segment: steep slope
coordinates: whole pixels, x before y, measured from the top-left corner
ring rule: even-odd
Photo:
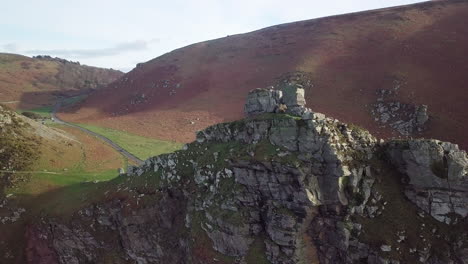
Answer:
[[[122,155],[103,142],[78,130],[56,125],[46,126],[18,114],[4,106],[0,105],[0,236],[2,240],[0,244],[0,263],[11,263],[12,256],[18,256],[13,263],[24,263],[22,258],[23,244],[20,243],[27,221],[38,218],[39,214],[35,209],[40,208],[44,202],[41,197],[64,187],[86,182],[97,182],[114,178],[118,175],[117,169],[126,166],[126,161]],[[67,201],[78,191],[70,187],[68,192],[59,197],[48,199],[48,210],[55,210],[58,206],[54,202],[71,206]],[[8,238],[8,242],[3,239]]]
[[[182,150],[148,159],[143,166],[132,168],[129,173],[107,183],[84,185],[65,209],[53,212],[46,210],[54,196],[42,197],[41,220],[31,219],[19,244],[23,246],[26,263],[219,263],[274,264],[313,263],[429,263],[438,264],[449,263],[464,264],[468,259],[468,173],[468,155],[449,142],[419,139],[380,141],[361,128],[345,124],[305,108],[289,101],[275,91],[267,89],[250,92],[247,109],[256,109],[254,114],[242,120],[214,125],[198,133],[197,139]],[[276,113],[277,108],[282,102],[288,107],[286,113]],[[22,254],[15,251],[9,262],[17,261]]]
[[[112,82],[124,74],[122,72],[110,69],[105,69],[83,65],[78,63],[56,58],[52,58],[48,56],[39,56],[31,58],[22,55],[0,53],[0,103],[8,104],[11,107],[24,109],[53,104],[57,96],[68,96],[85,92],[89,92],[93,89],[99,88]]]
[[[463,149],[468,149],[468,140],[464,135],[468,128],[467,104],[468,98],[466,74],[468,67],[464,60],[468,45],[468,1],[435,1],[412,5],[297,22],[275,26],[252,32],[199,43],[176,50],[138,66],[115,83],[100,91],[87,100],[76,113],[62,114],[65,119],[81,123],[88,122],[156,138],[190,142],[193,138],[193,132],[217,122],[234,120],[242,117],[242,106],[247,90],[274,84],[289,72],[301,71],[310,81],[311,86],[306,87],[308,104],[314,109],[349,123],[359,124],[379,136],[403,136],[398,131],[413,135],[438,138],[458,143]],[[404,126],[397,121],[406,121],[422,105],[428,105],[429,120],[425,132],[406,133]]]
[[[7,107],[0,105],[0,197],[6,187],[10,192],[20,185],[28,190],[17,190],[32,193],[38,193],[73,183],[89,180],[99,180],[99,176],[103,177],[107,172],[112,171],[106,179],[115,177],[118,168],[124,166],[125,161],[121,155],[103,142],[78,130],[60,126],[46,126],[16,113]]]
[[[39,156],[38,152],[40,144],[40,138],[28,131],[29,125],[24,121],[26,118],[23,119],[10,110],[0,104],[0,197],[3,197],[3,189],[8,185],[13,184],[17,181],[15,175],[8,172],[27,169],[37,160]]]

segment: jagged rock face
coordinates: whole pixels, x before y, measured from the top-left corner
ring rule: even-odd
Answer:
[[[35,244],[29,247],[30,252],[51,252],[59,263],[103,263],[104,252],[116,251],[116,263],[267,263],[283,264],[304,263],[435,263],[464,263],[468,246],[466,207],[466,188],[467,156],[453,144],[434,141],[409,140],[386,143],[380,142],[366,131],[313,112],[302,105],[300,90],[296,89],[294,104],[301,109],[301,115],[273,114],[278,103],[284,103],[282,95],[275,90],[257,89],[249,95],[246,112],[256,114],[245,120],[215,125],[197,133],[197,141],[185,146],[182,151],[150,158],[142,166],[130,168],[120,179],[139,182],[145,179],[154,179],[152,185],[144,184],[144,189],[136,192],[136,207],[132,208],[124,198],[112,199],[80,210],[69,224],[50,219],[29,233]],[[146,203],[138,205],[143,196]]]
[[[299,162],[295,165],[268,161],[235,161],[230,164],[234,179],[239,186],[233,202],[236,213],[244,209],[249,212],[243,221],[250,226],[242,228],[252,231],[244,233],[244,243],[239,243],[237,238],[218,240],[213,244],[223,244],[222,248],[235,248],[221,253],[235,253],[234,256],[246,255],[246,245],[255,237],[261,235],[268,237],[263,241],[266,245],[266,256],[271,263],[299,263],[308,261],[309,255],[304,252],[305,247],[310,250],[314,247],[313,243],[304,236],[309,225],[316,215],[318,205],[327,205],[339,208],[348,204],[349,198],[340,182],[344,182],[346,177],[361,177],[366,165],[366,160],[370,159],[376,139],[366,133],[351,129],[330,119],[317,119],[309,120],[288,118],[282,119],[256,120],[245,122],[245,126],[240,127],[235,124],[219,124],[199,133],[197,137],[198,142],[224,142],[239,141],[243,144],[254,144],[266,140],[275,148],[283,150],[278,155],[288,158],[294,157]],[[348,165],[353,155],[363,160],[358,166]],[[364,190],[365,181],[356,181],[356,189]],[[220,230],[225,230],[225,235],[230,234],[229,229],[221,226]],[[226,199],[220,199],[221,204]],[[239,231],[236,235],[243,234]]]
[[[110,263],[137,263],[141,264],[154,263],[186,263],[190,257],[188,251],[188,240],[179,236],[176,231],[184,228],[185,202],[183,194],[175,192],[170,192],[157,199],[157,203],[127,212],[126,205],[118,200],[112,201],[82,209],[75,216],[68,224],[60,223],[56,220],[50,219],[46,220],[41,224],[29,229],[27,235],[29,243],[26,253],[29,263],[71,263],[75,264],[84,263],[106,263],[102,257],[103,252],[110,251],[115,253],[119,258]]]
[[[468,157],[465,151],[459,150],[457,145],[445,142],[441,142],[436,140],[415,140],[407,142],[401,142],[397,141],[391,142],[387,148],[387,152],[391,161],[400,171],[408,176],[409,182],[405,192],[406,196],[418,206],[437,220],[450,224],[464,218],[468,215]]]

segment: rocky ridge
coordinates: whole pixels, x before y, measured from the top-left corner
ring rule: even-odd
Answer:
[[[186,145],[182,151],[150,158],[141,167],[130,167],[127,173],[101,189],[103,199],[83,206],[72,215],[69,221],[44,217],[42,222],[31,226],[27,234],[28,246],[26,251],[29,263],[104,263],[109,259],[115,263],[414,263],[468,263],[467,205],[468,199],[468,156],[454,144],[432,140],[380,141],[361,128],[345,124],[306,108],[302,86],[291,84],[281,89],[255,89],[248,94],[245,110],[248,117],[239,121],[214,125],[198,133],[196,141]]]

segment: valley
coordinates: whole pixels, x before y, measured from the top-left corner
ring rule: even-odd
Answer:
[[[468,264],[468,139],[465,135],[468,128],[468,65],[465,61],[468,48],[468,0],[437,0],[274,25],[263,29],[190,44],[144,62],[139,62],[128,72],[91,66],[49,55],[26,56],[0,52],[0,264],[257,264],[344,263],[393,264],[416,263],[441,264]],[[111,47],[51,49],[52,52],[98,61],[151,50],[155,45],[163,45],[171,38],[159,38],[124,42]],[[96,38],[113,35],[109,32],[100,32]]]

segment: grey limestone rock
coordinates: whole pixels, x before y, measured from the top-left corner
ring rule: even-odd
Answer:
[[[404,142],[394,141],[389,143],[386,149],[386,151],[391,161],[397,168],[402,173],[408,176],[409,181],[405,192],[408,198],[427,213],[439,221],[447,223],[452,223],[455,221],[448,215],[453,214],[465,219],[468,215],[468,157],[465,151],[459,150],[457,145],[452,144],[435,140],[413,140]]]
[[[249,92],[246,102],[244,110],[247,116],[250,116],[262,113],[273,113],[277,110],[281,100],[282,96],[282,92],[277,90],[257,88]]]
[[[276,90],[272,88],[258,88],[249,92],[244,109],[247,116],[252,116],[264,113],[286,112],[286,113],[297,116],[302,116],[306,119],[313,119],[313,112],[309,109],[305,108],[306,101],[305,100],[305,92],[303,88],[300,84],[288,84],[280,87],[280,89]]]

